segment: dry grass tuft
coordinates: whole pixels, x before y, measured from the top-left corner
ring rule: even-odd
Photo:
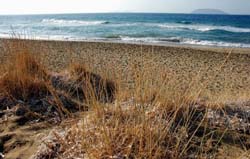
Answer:
[[[87,110],[91,102],[112,102],[115,98],[116,88],[115,83],[87,70],[83,65],[72,65],[65,71],[58,73],[49,72],[40,62],[39,55],[35,58],[34,54],[31,54],[29,50],[25,45],[20,45],[23,43],[15,43],[11,45],[9,52],[11,55],[7,62],[1,67],[4,75],[0,77],[0,92],[1,109],[6,109],[6,107],[14,107],[19,104],[23,105],[30,111],[43,114],[50,114],[55,111],[59,113],[60,117],[64,117],[64,114],[70,115],[70,112],[74,112],[80,110]]]
[[[1,76],[0,85],[0,90],[4,95],[8,96],[13,99],[21,100],[26,101],[32,98],[40,98],[45,95],[48,94],[48,90],[45,81],[48,77],[46,70],[36,61],[32,55],[27,52],[22,52],[24,53],[18,53],[10,59],[9,63],[5,65],[5,69],[6,73],[2,78]]]

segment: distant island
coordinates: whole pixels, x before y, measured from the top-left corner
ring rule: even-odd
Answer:
[[[217,15],[215,14],[219,15],[223,15],[227,14],[227,13],[221,10],[217,9],[198,9],[196,10],[195,10],[191,13],[194,14],[214,14]]]

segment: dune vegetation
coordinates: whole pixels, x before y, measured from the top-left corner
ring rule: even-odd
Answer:
[[[174,71],[158,64],[152,59],[143,54],[143,49],[141,54],[127,62],[126,72],[118,67],[115,62],[104,57],[97,63],[106,67],[96,68],[94,64],[98,60],[90,55],[85,57],[84,63],[73,59],[74,54],[61,56],[73,56],[68,61],[67,66],[59,70],[50,69],[41,50],[31,48],[27,41],[14,40],[4,43],[5,56],[1,66],[0,87],[0,154],[8,158],[26,158],[30,157],[35,159],[54,158],[108,158],[116,159],[127,158],[161,158],[165,159],[194,158],[250,158],[250,103],[247,89],[237,96],[225,90],[219,97],[217,92],[215,96],[204,96],[207,86],[213,86],[212,79],[216,79],[230,61],[230,51],[221,63],[217,64],[213,76],[210,72],[210,80],[204,80],[204,75],[212,69],[210,67],[202,69],[199,73],[192,75],[192,79],[185,85],[178,86],[175,81],[181,81]],[[29,149],[33,151],[24,151]]]

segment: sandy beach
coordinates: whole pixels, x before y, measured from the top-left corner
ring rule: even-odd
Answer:
[[[196,118],[197,114],[192,114],[193,108],[199,106],[198,110],[210,125],[212,133],[214,124],[217,132],[216,139],[223,134],[228,120],[236,127],[229,127],[230,130],[225,138],[225,144],[220,148],[227,153],[217,153],[218,156],[235,156],[235,154],[226,154],[232,151],[243,152],[243,149],[238,146],[227,146],[233,139],[239,143],[239,139],[231,136],[230,131],[238,133],[240,140],[244,139],[247,146],[247,118],[249,107],[250,73],[250,49],[236,48],[223,48],[176,45],[163,46],[159,45],[98,42],[55,41],[35,40],[0,39],[0,52],[1,70],[7,69],[7,73],[13,73],[18,76],[7,76],[1,75],[3,83],[7,82],[2,89],[7,89],[15,89],[6,96],[3,90],[0,105],[2,110],[0,123],[7,125],[0,128],[0,145],[6,158],[30,157],[34,154],[38,159],[44,158],[48,155],[55,155],[54,152],[67,150],[69,148],[57,149],[49,148],[53,151],[44,152],[48,147],[42,147],[41,141],[47,141],[55,135],[54,144],[58,143],[58,135],[67,131],[66,136],[59,137],[61,143],[61,138],[74,139],[67,144],[60,143],[59,145],[68,147],[77,145],[78,140],[84,140],[84,135],[78,135],[79,131],[86,131],[85,134],[94,134],[98,131],[102,132],[103,124],[115,123],[121,120],[120,126],[129,130],[131,119],[138,123],[137,116],[146,116],[146,122],[150,121],[149,127],[156,126],[155,130],[160,130],[160,112],[165,112],[156,104],[166,102],[165,108],[167,112],[173,110],[184,115],[175,118],[177,123],[185,118],[185,112],[191,110],[191,114],[187,113],[187,119],[204,134],[207,127],[196,125],[194,120],[204,121]],[[81,123],[83,117],[92,118],[95,126],[97,120],[106,118],[108,114],[114,114],[118,113],[113,104],[107,104],[111,107],[99,115],[99,109],[102,104],[96,106],[97,110],[87,112],[83,115],[74,113],[74,118],[58,119],[57,108],[61,106],[73,110],[80,107],[78,103],[83,102],[78,96],[78,91],[74,93],[76,87],[79,91],[84,88],[78,86],[78,77],[82,78],[81,71],[86,69],[97,74],[91,74],[95,78],[106,78],[120,84],[116,85],[110,84],[111,90],[115,87],[119,87],[118,95],[123,98],[115,100],[126,110],[121,114],[115,116],[110,123],[109,120],[96,126],[97,130],[93,129],[79,129],[77,125]],[[139,105],[133,100],[138,98],[138,103],[154,103],[141,111],[144,113],[136,112],[133,107]],[[50,88],[44,80],[51,80],[57,95],[50,93],[43,93],[43,89]],[[31,92],[31,97],[25,100],[21,92],[21,96],[15,93],[26,89],[25,85],[31,85],[27,93]],[[188,99],[190,95],[199,95],[195,102],[187,100],[178,104],[179,97]],[[22,61],[14,65],[14,71],[7,59],[12,59],[12,56]],[[79,64],[85,68],[76,67],[71,76],[69,72],[72,64]],[[164,98],[172,100],[177,107],[172,107]],[[26,108],[37,113],[42,116],[33,116]],[[18,86],[22,80],[27,80],[23,88]],[[9,101],[12,93],[19,100]],[[63,83],[54,86],[52,80]],[[36,85],[37,79],[42,78],[40,85]],[[203,112],[207,111],[215,116],[208,116]],[[123,119],[127,120],[127,126],[123,126]],[[225,110],[217,109],[220,105],[224,106]],[[58,98],[64,105],[57,105]],[[235,113],[241,114],[235,120]],[[155,98],[154,93],[158,93],[159,97]],[[8,105],[12,105],[12,109],[8,110]],[[50,109],[55,104],[56,110]],[[32,63],[33,56],[37,62]],[[21,81],[12,83],[11,77],[15,81]],[[39,94],[33,96],[32,91]],[[195,119],[189,119],[189,115],[194,117]],[[182,110],[183,103],[186,107]],[[190,134],[197,132],[192,130]],[[68,138],[67,135],[75,135]],[[61,91],[60,85],[64,86]],[[46,68],[43,73],[43,66]],[[36,86],[33,88],[33,81]],[[183,125],[179,125],[181,130]],[[113,129],[108,127],[108,131]],[[170,128],[169,133],[173,133]],[[128,91],[132,94],[127,95]],[[196,138],[192,139],[196,142]]]
[[[181,91],[187,87],[193,80],[197,78],[195,86],[201,88],[201,90],[207,97],[217,95],[233,96],[246,94],[250,87],[250,67],[249,63],[250,59],[250,49],[244,48],[229,48],[189,46],[185,45],[176,46],[167,46],[135,44],[116,43],[106,42],[91,42],[57,41],[29,40],[22,41],[28,48],[31,53],[38,54],[42,57],[41,60],[51,71],[60,71],[65,68],[71,63],[76,63],[88,65],[98,73],[104,69],[105,69],[109,72],[114,72],[119,73],[121,79],[125,82],[132,81],[130,74],[133,65],[140,61],[144,61],[150,63],[156,67],[156,72],[164,69],[167,71],[170,78],[175,79],[172,84]],[[2,64],[7,56],[3,45],[7,43],[17,43],[17,41],[2,39],[0,42],[0,58]]]

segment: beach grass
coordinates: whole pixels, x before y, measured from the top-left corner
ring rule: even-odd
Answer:
[[[38,151],[34,152],[35,158],[172,158],[249,158],[249,121],[246,115],[249,110],[249,91],[248,86],[249,78],[247,54],[236,54],[232,52],[221,53],[183,48],[132,45],[112,44],[95,43],[51,42],[21,41],[8,41],[5,45],[9,58],[1,67],[3,74],[0,78],[0,97],[7,97],[15,101],[22,101],[27,104],[33,97],[38,99],[50,96],[54,101],[54,106],[60,115],[63,129],[57,128],[52,130],[49,138],[44,139],[44,143]],[[58,85],[54,86],[52,80],[54,76],[58,77],[62,76],[67,79],[58,93]],[[82,107],[87,105],[88,109],[76,109],[85,112],[77,115],[69,110],[75,104]],[[65,97],[72,99],[74,104],[66,106]],[[49,120],[50,116],[45,116],[40,114],[45,120]],[[66,122],[75,118],[70,124]],[[83,89],[86,93],[79,93]],[[49,47],[59,48],[54,50]],[[93,83],[91,77],[95,77]],[[80,87],[74,87],[80,83]],[[64,93],[63,98],[60,91]]]

